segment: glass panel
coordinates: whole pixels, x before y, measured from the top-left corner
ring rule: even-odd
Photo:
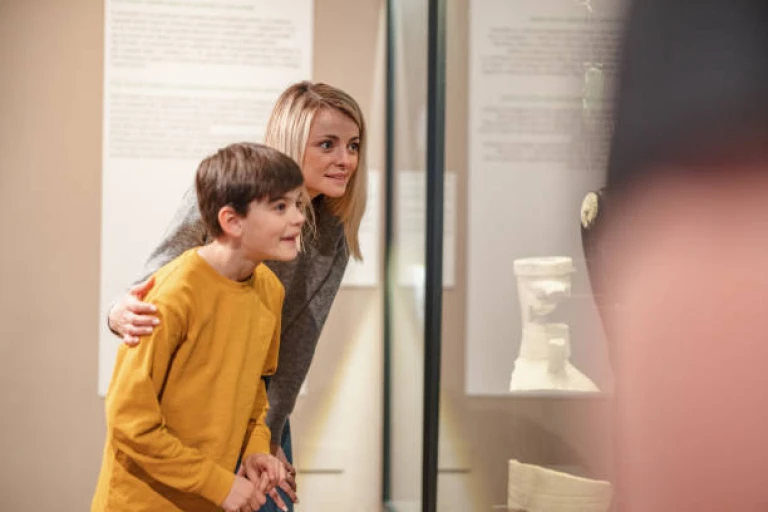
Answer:
[[[389,437],[389,496],[384,497],[389,511],[421,511],[424,339],[425,209],[426,205],[425,184],[427,49],[427,0],[391,1],[390,36],[394,38],[394,53],[391,70],[394,74],[394,140],[394,148],[393,243],[389,249],[392,259],[390,283],[391,296],[389,325],[390,335],[390,418],[387,426]]]
[[[544,491],[568,495],[564,488],[576,486],[598,504],[609,495],[610,487],[602,481],[610,472],[612,374],[606,342],[583,250],[581,210],[586,196],[602,187],[606,161],[609,78],[614,72],[616,44],[620,31],[617,3],[612,0],[573,1],[561,0],[448,0],[447,42],[446,183],[454,192],[446,191],[445,266],[456,270],[445,282],[444,302],[438,511],[493,510],[537,510]],[[533,489],[527,482],[535,481],[545,487]]]

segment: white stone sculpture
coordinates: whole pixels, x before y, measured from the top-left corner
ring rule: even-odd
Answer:
[[[534,465],[521,463],[516,460],[509,460],[507,509],[511,511],[540,512],[607,512],[610,507],[612,495],[611,484],[606,481],[589,479]]]
[[[519,354],[515,361],[510,381],[510,391],[558,390],[583,392],[598,391],[596,385],[570,362],[570,337],[568,324],[560,323],[548,323],[547,318],[556,308],[559,302],[570,296],[571,282],[570,276],[573,272],[572,260],[568,257],[537,257],[514,260],[514,271],[517,278],[518,290],[522,315],[522,337]]]

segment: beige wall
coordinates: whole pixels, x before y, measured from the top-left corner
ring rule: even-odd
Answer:
[[[0,510],[87,510],[96,480],[104,438],[103,401],[97,397],[98,304],[103,46],[103,0],[1,0],[0,9],[0,247]],[[353,500],[356,510],[377,510],[379,501],[381,418],[381,308],[378,290],[343,290],[332,312],[310,378],[310,393],[301,399],[296,414],[297,457],[304,510],[323,511]],[[371,127],[370,165],[383,170],[383,0],[315,0],[315,78],[337,84],[359,100]]]
[[[0,476],[0,510],[33,510],[40,507],[64,510],[84,510],[93,491],[104,433],[102,401],[96,397],[99,252],[102,37],[102,2],[41,2],[5,1],[0,12],[0,106],[2,129],[0,136],[0,236],[3,240],[0,255],[0,414],[2,424]]]
[[[345,288],[338,296],[321,337],[308,379],[309,394],[300,398],[295,411],[293,424],[296,456],[303,511],[317,512],[340,510],[379,511],[381,506],[382,372],[382,314],[381,289],[359,289]],[[385,0],[315,0],[314,79],[331,83],[347,91],[357,99],[365,113],[369,136],[368,162],[370,169],[384,171],[385,59]]]

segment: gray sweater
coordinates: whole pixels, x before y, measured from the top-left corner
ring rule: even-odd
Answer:
[[[283,283],[286,292],[283,308],[281,340],[277,370],[270,382],[268,396],[270,408],[266,420],[272,434],[272,443],[279,443],[285,422],[293,409],[301,386],[309,369],[321,331],[341,282],[348,260],[348,253],[342,225],[319,196],[313,202],[317,231],[315,236],[307,236],[304,242],[304,249],[295,260],[288,262],[265,262]],[[141,281],[186,250],[207,243],[207,234],[198,209],[196,193],[194,187],[185,193],[182,202],[158,247],[154,250],[145,265]]]

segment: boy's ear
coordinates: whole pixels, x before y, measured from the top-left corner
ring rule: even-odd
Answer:
[[[223,206],[218,213],[218,221],[221,228],[224,233],[229,236],[238,237],[242,235],[242,220],[232,206]]]

